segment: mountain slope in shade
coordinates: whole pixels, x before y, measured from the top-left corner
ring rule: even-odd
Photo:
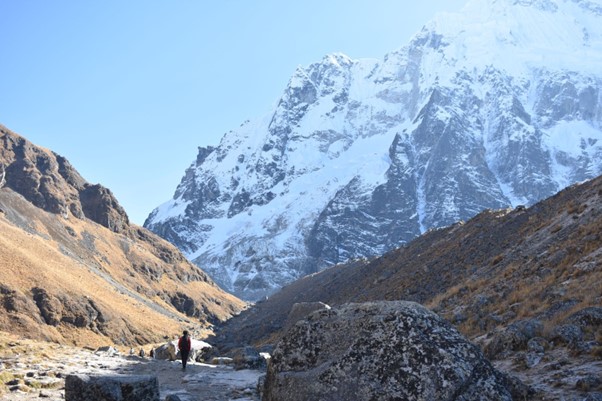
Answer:
[[[601,376],[602,323],[602,176],[587,182],[567,188],[554,196],[527,208],[484,211],[468,221],[426,233],[407,244],[370,261],[357,261],[328,268],[318,273],[299,279],[220,326],[211,342],[225,352],[246,344],[269,351],[303,315],[299,311],[317,310],[316,304],[338,305],[385,300],[407,300],[423,304],[453,324],[467,337],[479,345],[500,370],[517,376],[539,392],[532,400],[577,400],[594,399],[602,390]],[[539,343],[542,349],[532,348]]]
[[[176,245],[229,292],[255,300],[299,277],[348,260],[377,256],[431,229],[470,218],[483,209],[532,204],[571,184],[597,176],[602,170],[602,3],[598,0],[470,0],[460,13],[439,15],[411,39],[410,43],[380,60],[353,60],[342,54],[328,55],[320,62],[296,70],[276,107],[265,118],[244,124],[225,135],[217,148],[200,148],[196,161],[188,168],[173,198],[152,212],[144,225]]]
[[[187,261],[175,247],[146,229],[130,224],[126,214],[107,188],[87,183],[65,159],[48,150],[36,146],[22,137],[0,125],[0,161],[6,172],[4,185],[0,189],[0,330],[34,338],[85,345],[116,344],[131,345],[162,341],[164,336],[180,332],[183,327],[209,332],[213,324],[237,314],[245,306],[243,302],[222,290],[202,271]]]

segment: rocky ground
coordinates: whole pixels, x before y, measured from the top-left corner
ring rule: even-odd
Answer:
[[[172,394],[176,394],[182,401],[212,400],[217,401],[235,400],[240,401],[256,401],[260,399],[256,387],[258,379],[263,373],[255,370],[235,370],[229,366],[222,365],[218,366],[196,363],[190,363],[186,371],[182,371],[180,363],[133,356],[126,352],[115,353],[113,349],[98,351],[20,339],[5,335],[0,335],[0,401],[20,401],[43,400],[56,401],[64,399],[64,380],[67,375],[75,373],[108,375],[119,374],[131,375],[152,374],[158,376],[161,400]]]

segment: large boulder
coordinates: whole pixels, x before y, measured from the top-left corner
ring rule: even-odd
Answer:
[[[525,389],[495,370],[477,347],[469,342],[450,325],[435,314],[418,304],[410,302],[396,301],[345,305],[315,312],[296,324],[277,345],[269,365],[264,387],[264,401],[328,400],[448,400],[452,401],[469,400],[512,400],[512,392]]]
[[[178,350],[177,347],[177,340],[175,341],[171,341],[164,344],[154,349],[154,358],[156,359],[174,361],[177,359]]]
[[[162,345],[154,349],[154,358],[157,359],[173,361],[180,359],[180,353],[178,347],[178,340],[173,340]],[[205,360],[205,356],[210,353],[212,346],[206,342],[193,339],[192,338],[191,343],[192,348],[188,360],[201,361]]]
[[[145,375],[139,376],[95,376],[89,375],[78,374],[74,375],[68,375],[65,380],[65,401],[88,401],[92,400],[113,401],[159,401],[160,397],[158,381],[156,376]]]

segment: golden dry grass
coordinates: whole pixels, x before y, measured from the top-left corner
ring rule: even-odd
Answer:
[[[9,206],[21,208],[18,212],[29,216],[28,225],[35,228],[34,233],[27,232],[0,213],[0,283],[31,298],[31,288],[39,287],[54,295],[74,299],[88,298],[112,320],[113,340],[124,336],[118,331],[138,333],[138,340],[157,341],[164,336],[172,336],[185,328],[195,328],[208,332],[212,329],[208,323],[187,316],[177,311],[161,294],[168,294],[176,291],[186,294],[219,318],[223,319],[243,308],[245,304],[233,296],[224,292],[212,283],[196,279],[186,281],[179,279],[178,275],[199,273],[197,269],[182,258],[169,265],[154,254],[151,244],[118,234],[90,221],[52,215],[30,205],[20,204],[15,194],[8,194],[9,189],[1,189],[0,197],[11,197]],[[52,326],[36,322],[36,317],[24,312],[18,318],[3,311],[0,315],[0,329],[24,334],[30,337],[72,344],[94,346],[105,345],[111,341],[106,335],[64,324]],[[164,272],[159,280],[154,280],[132,268],[133,263],[152,265]]]

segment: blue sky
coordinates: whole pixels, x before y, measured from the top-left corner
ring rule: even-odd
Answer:
[[[80,1],[76,0],[0,0],[0,123],[35,143],[68,158],[85,179],[111,189],[134,223],[141,225],[153,208],[170,199],[185,170],[195,159],[198,146],[217,145],[223,134],[246,120],[261,117],[276,103],[296,67],[310,65],[329,53],[342,52],[353,58],[381,58],[388,52],[403,46],[438,11],[458,11],[467,0],[429,0],[418,2],[403,0],[307,0],[291,2],[280,0],[127,0]]]

